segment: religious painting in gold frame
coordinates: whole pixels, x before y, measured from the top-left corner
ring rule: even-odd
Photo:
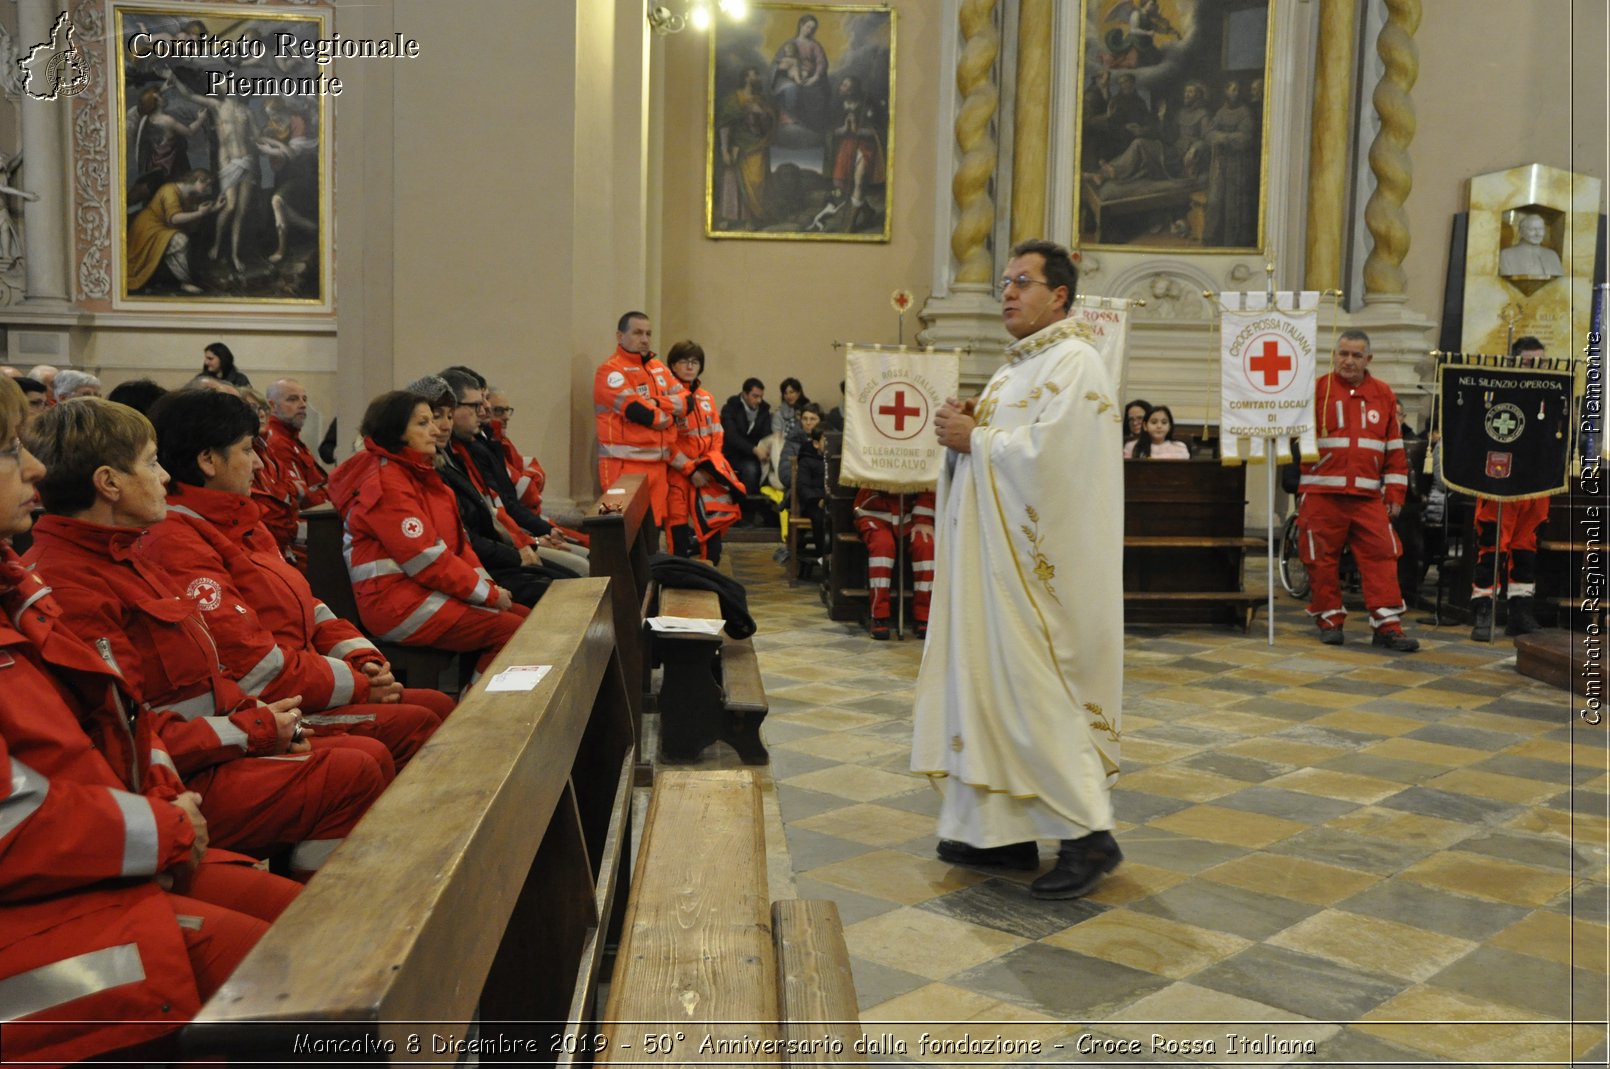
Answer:
[[[331,38],[327,9],[187,5],[164,7],[130,3],[113,5],[117,108],[117,199],[122,212],[116,245],[116,306],[215,311],[274,309],[328,313],[332,308],[329,80],[335,69],[312,58],[317,41]]]
[[[895,153],[894,138],[896,12],[885,6],[785,4],[752,4],[746,17],[737,21],[718,16],[711,30],[707,106],[705,234],[712,238],[889,242]]]
[[[1075,242],[1078,247],[1171,252],[1245,252],[1263,249],[1267,197],[1269,98],[1275,0],[1082,0],[1075,194]]]

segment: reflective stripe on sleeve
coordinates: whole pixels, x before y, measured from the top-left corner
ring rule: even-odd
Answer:
[[[305,840],[294,847],[290,856],[290,865],[293,870],[308,871],[318,870],[344,839],[329,839],[327,840]]]
[[[355,689],[354,669],[344,661],[334,657],[326,656],[325,660],[333,676],[333,682],[331,696],[326,708],[351,704]]]
[[[415,576],[426,569],[446,552],[447,548],[445,541],[438,539],[436,543],[412,558],[401,563],[402,572],[411,577]]]
[[[356,637],[336,643],[325,656],[332,658],[343,659],[350,654],[359,650],[375,650],[373,644],[363,637]]]
[[[0,802],[0,840],[10,835],[13,830],[40,808],[48,793],[49,785],[47,779],[16,758],[10,757],[10,794]]]
[[[1378,490],[1381,486],[1381,481],[1378,479],[1373,479],[1361,477],[1354,477],[1354,484],[1356,488],[1371,490]]]
[[[1362,437],[1357,440],[1356,447],[1380,453],[1386,452],[1387,444],[1380,440]]]
[[[1408,476],[1401,474],[1386,474],[1384,477],[1385,484],[1389,486],[1396,485],[1407,486],[1408,482]]]
[[[148,702],[143,705],[147,711],[168,711],[176,714],[186,721],[191,721],[214,712],[216,707],[212,694],[210,692],[176,702],[158,705]]]
[[[205,717],[200,719],[204,720],[212,729],[220,744],[224,746],[236,746],[242,749],[249,749],[249,738],[241,728],[225,717]]]
[[[315,601],[314,614],[313,613],[315,624],[321,624],[331,622],[339,619],[328,606],[321,601]]]
[[[259,695],[283,672],[286,663],[284,651],[276,645],[254,666],[239,681],[240,688],[254,697]]]
[[[116,789],[107,789],[122,813],[125,827],[123,861],[120,875],[127,877],[151,875],[158,871],[158,830],[150,801],[143,796]]]
[[[1302,475],[1300,479],[1300,488],[1321,487],[1346,487],[1348,479],[1344,476],[1332,476]]]
[[[395,561],[389,558],[380,558],[371,562],[349,566],[349,574],[351,581],[355,584],[386,575],[403,574],[405,569]]]
[[[1321,449],[1330,448],[1346,448],[1350,443],[1350,439],[1343,437],[1323,437],[1316,440],[1317,447]]]

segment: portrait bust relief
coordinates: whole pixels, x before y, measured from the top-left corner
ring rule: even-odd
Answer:
[[[1513,222],[1514,243],[1500,249],[1499,274],[1505,277],[1532,278],[1554,278],[1563,275],[1563,266],[1558,252],[1545,243],[1550,239],[1550,228],[1542,213],[1530,210],[1516,211]]]

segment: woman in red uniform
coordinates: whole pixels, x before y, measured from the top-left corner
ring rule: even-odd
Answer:
[[[719,411],[712,396],[699,385],[705,362],[704,350],[697,342],[686,340],[674,344],[667,357],[672,373],[688,392],[683,413],[675,418],[676,437],[670,449],[669,488],[669,519],[676,556],[698,556],[716,563],[720,560],[721,532],[738,521],[741,514],[738,499],[748,492],[723,452],[724,434]]]
[[[372,401],[362,421],[364,449],[340,465],[331,475],[332,500],[344,517],[348,543],[348,567],[364,627],[386,641],[464,652],[483,650],[482,669],[519,627],[530,610],[513,602],[509,591],[493,582],[472,549],[458,514],[455,496],[431,464],[437,447],[432,410],[426,398],[406,391],[392,391]]]
[[[158,459],[170,475],[167,518],[149,528],[136,551],[163,567],[202,611],[228,674],[252,695],[268,702],[300,694],[303,719],[322,735],[350,733],[377,738],[401,768],[455,705],[451,698],[436,690],[404,690],[392,677],[387,659],[351,624],[340,620],[314,597],[304,575],[281,555],[274,537],[261,522],[262,508],[251,497],[254,474],[262,463],[252,447],[258,418],[242,399],[210,391],[183,390],[165,396],[150,412],[158,437]]]

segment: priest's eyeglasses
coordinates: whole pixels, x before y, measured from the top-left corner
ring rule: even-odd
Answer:
[[[1047,281],[1031,278],[1025,274],[1021,274],[1015,277],[1002,277],[996,283],[994,289],[995,295],[999,298],[1004,298],[1007,289],[1014,286],[1021,290],[1035,285],[1051,287]]]

